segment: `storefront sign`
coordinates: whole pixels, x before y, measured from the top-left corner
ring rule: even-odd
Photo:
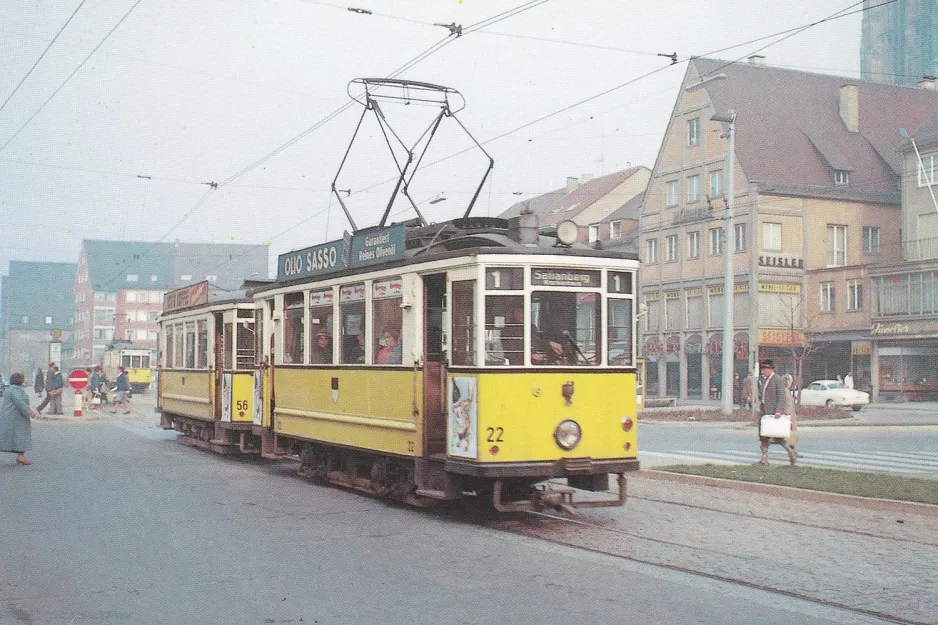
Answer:
[[[766,267],[776,267],[798,269],[803,269],[804,267],[803,259],[793,257],[771,256],[758,256],[758,265]]]
[[[578,287],[590,287],[595,288],[600,286],[600,272],[591,270],[579,270],[563,268],[532,268],[532,286]]]
[[[768,293],[800,294],[801,290],[801,284],[771,283],[759,283],[758,285],[758,291]]]
[[[669,292],[665,292],[665,299],[667,300],[671,300],[680,299],[680,291],[667,291]]]
[[[867,356],[872,355],[872,349],[871,342],[867,341],[853,341],[851,347],[851,354],[854,356]]]
[[[897,322],[888,324],[880,323],[874,323],[871,328],[870,334],[874,336],[892,335],[903,334],[907,334],[911,332],[910,326],[906,324]]]
[[[178,289],[168,292],[164,295],[163,308],[164,313],[175,310],[206,303],[208,302],[208,281],[203,281]]]
[[[734,283],[734,293],[743,293],[748,292],[749,288],[748,283]],[[722,295],[724,291],[723,285],[716,285],[708,287],[708,291],[710,295]]]
[[[760,329],[758,334],[760,346],[793,347],[801,347],[805,345],[805,337],[803,331],[799,330]]]

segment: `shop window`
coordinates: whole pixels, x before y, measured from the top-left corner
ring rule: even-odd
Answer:
[[[524,365],[524,310],[523,295],[487,295],[486,300],[485,312],[486,316],[485,325],[486,364],[495,365]]]
[[[304,347],[304,296],[301,292],[287,294],[284,298],[284,315],[283,324],[284,338],[283,347],[284,351],[283,358],[283,363],[304,363],[303,351]]]
[[[475,364],[474,305],[475,281],[470,279],[465,281],[453,281],[452,286],[452,363],[456,365],[462,365],[467,366]]]
[[[310,364],[333,364],[333,293],[331,289],[310,292],[310,335],[311,339],[310,352]]]
[[[402,364],[403,347],[402,342],[402,279],[398,277],[388,280],[373,282],[373,328],[375,364]]]
[[[339,308],[341,321],[342,363],[346,364],[365,363],[365,332],[366,322],[365,299],[365,288],[363,283],[341,287],[339,297]]]

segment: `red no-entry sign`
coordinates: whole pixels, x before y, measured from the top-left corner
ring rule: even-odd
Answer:
[[[89,374],[83,370],[79,369],[71,372],[68,377],[68,382],[73,389],[80,390],[86,387],[89,382]]]

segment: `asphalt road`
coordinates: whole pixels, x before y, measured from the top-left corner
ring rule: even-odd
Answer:
[[[223,458],[180,445],[173,433],[161,431],[139,397],[131,416],[34,422],[33,466],[17,467],[11,454],[0,457],[0,623],[85,625],[89,624],[434,623],[609,623],[724,624],[877,623],[881,620],[780,593],[508,533],[459,520],[458,516],[404,508],[296,478],[294,465]],[[657,511],[626,507],[656,531],[664,530],[674,511]],[[712,520],[696,519],[693,508],[682,507],[681,541]],[[676,542],[669,549],[674,557],[696,556]]]

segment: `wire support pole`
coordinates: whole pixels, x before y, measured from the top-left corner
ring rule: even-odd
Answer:
[[[726,174],[727,186],[724,234],[724,308],[722,368],[721,411],[728,416],[733,411],[734,369],[734,307],[735,279],[734,270],[735,240],[733,227],[734,209],[734,189],[735,111],[731,110],[727,112],[727,130],[728,150],[726,160]]]

